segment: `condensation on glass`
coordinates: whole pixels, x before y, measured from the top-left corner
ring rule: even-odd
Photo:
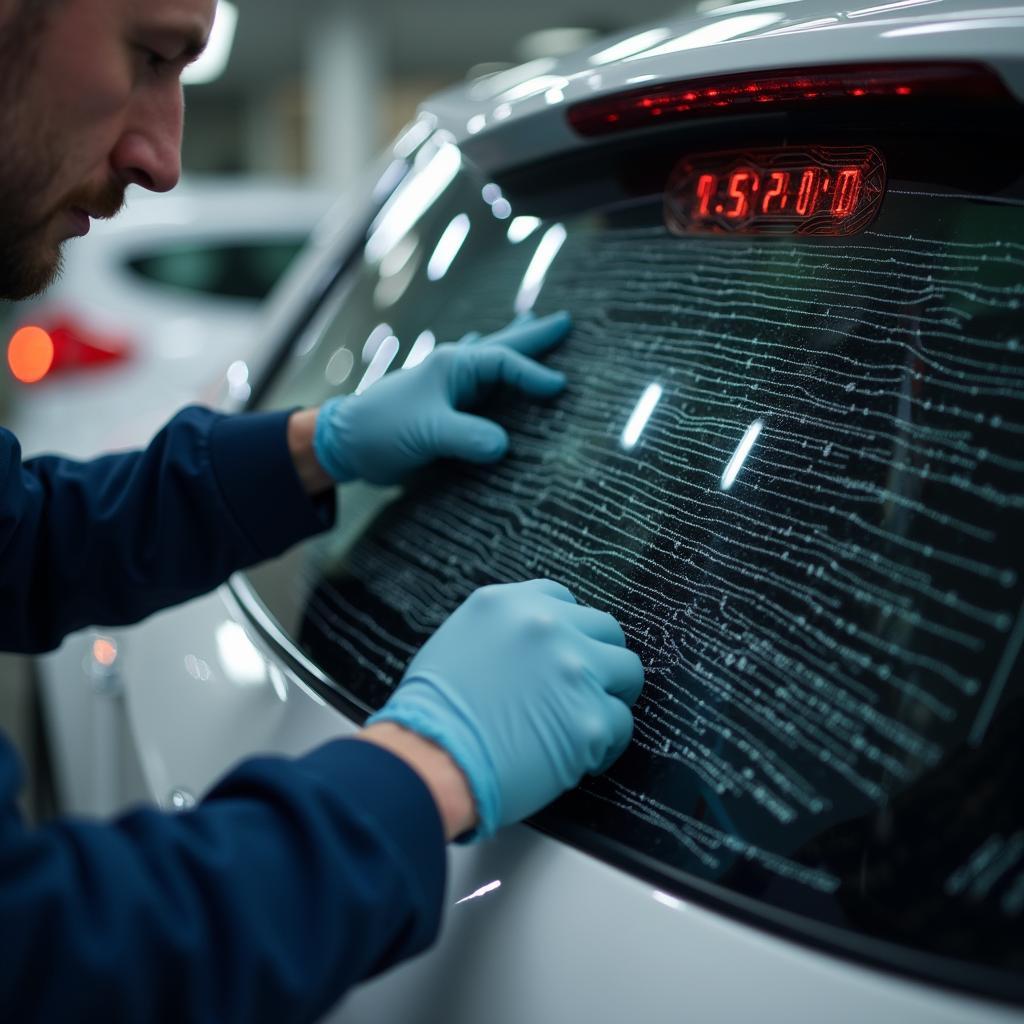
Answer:
[[[1024,966],[1024,845],[1021,650],[1024,589],[1024,205],[1019,187],[988,197],[891,177],[882,209],[871,228],[852,238],[677,237],[664,226],[661,195],[639,195],[553,216],[511,196],[512,217],[495,215],[472,168],[463,163],[442,182],[424,156],[405,193],[406,221],[345,280],[340,304],[304,338],[265,403],[283,407],[357,389],[389,338],[388,368],[397,373],[428,330],[432,345],[500,327],[517,311],[570,309],[576,326],[548,363],[568,373],[568,391],[549,403],[495,396],[490,409],[511,431],[511,454],[494,467],[440,466],[398,491],[348,486],[337,531],[251,576],[267,607],[352,702],[373,709],[386,700],[414,651],[475,587],[545,575],[569,584],[580,600],[615,614],[647,668],[631,749],[605,778],[589,779],[547,813],[542,822],[671,879],[696,882],[860,936],[1011,972]],[[438,280],[427,277],[431,255],[458,217],[460,244]],[[350,352],[354,368],[340,389],[327,382],[339,351]]]

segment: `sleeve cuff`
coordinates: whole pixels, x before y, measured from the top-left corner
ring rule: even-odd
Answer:
[[[433,942],[440,928],[447,867],[445,836],[440,813],[426,784],[414,770],[398,756],[374,744],[352,737],[329,742],[295,762],[303,772],[325,780],[331,787],[356,788],[359,794],[359,814],[376,826],[377,834],[384,837],[407,879],[409,891],[419,894],[416,934],[410,938],[407,956],[424,950]]]
[[[287,422],[293,410],[279,412],[248,413],[222,417],[213,426],[209,438],[211,464],[223,498],[236,523],[262,557],[272,557],[299,541],[329,528],[334,522],[336,505],[334,489],[312,499],[301,485],[287,442]]]

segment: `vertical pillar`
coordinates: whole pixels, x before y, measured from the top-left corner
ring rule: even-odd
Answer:
[[[307,88],[310,119],[308,132],[309,166],[312,177],[325,186],[339,190],[349,187],[366,168],[382,144],[382,91],[384,84],[382,41],[363,5],[355,0],[338,0],[313,20],[307,51]]]

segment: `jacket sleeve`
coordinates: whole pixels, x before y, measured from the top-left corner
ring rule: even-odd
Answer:
[[[142,810],[108,825],[66,821],[32,831],[21,822],[15,804],[17,764],[7,743],[0,748],[0,932],[0,1019],[22,1023],[87,1021],[167,1024],[283,1024],[317,1021],[351,985],[427,948],[438,931],[445,880],[444,841],[440,817],[425,785],[406,764],[388,752],[357,739],[341,739],[295,761],[272,758],[248,761],[228,776],[197,809],[177,816]]]
[[[145,450],[80,462],[49,456],[22,462],[17,441],[7,430],[0,433],[0,649],[33,653],[55,648],[66,634],[88,624],[120,625],[138,621],[153,612],[212,589],[237,570],[280,553],[292,544],[330,526],[334,515],[334,494],[312,501],[303,490],[287,446],[287,412],[224,416],[193,406],[174,417]]]

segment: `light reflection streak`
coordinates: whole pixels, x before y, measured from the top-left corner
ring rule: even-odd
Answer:
[[[589,58],[589,63],[597,66],[613,63],[631,57],[648,49],[662,42],[671,36],[671,30],[665,26],[643,32],[632,36],[596,53]]]
[[[403,365],[402,369],[410,369],[421,363],[436,347],[436,339],[434,333],[426,329],[416,339]]]
[[[241,624],[233,621],[224,621],[216,628],[216,642],[219,660],[226,677],[239,686],[251,686],[264,684],[267,679],[267,662],[252,642]]]
[[[395,244],[407,234],[450,184],[461,168],[462,157],[458,148],[450,143],[443,143],[423,167],[415,170],[398,188],[374,222],[365,247],[365,258],[372,263],[379,263]]]
[[[362,379],[355,389],[355,395],[361,394],[378,381],[387,372],[398,353],[400,346],[399,340],[392,334],[381,342],[373,358]]]
[[[722,475],[720,487],[723,491],[727,491],[731,488],[764,427],[764,421],[758,418],[747,429]]]
[[[936,22],[893,29],[882,33],[882,38],[892,38],[953,32],[994,29],[999,30],[1024,27],[1024,18],[1016,17],[979,17],[948,21]]]
[[[551,75],[541,75],[526,81],[502,93],[498,98],[507,103],[513,103],[545,92],[551,89],[563,90],[569,85],[569,80],[561,76]]]
[[[496,880],[484,886],[483,886],[472,893],[456,901],[454,905],[458,905],[485,895],[500,888],[502,884],[500,880]]]
[[[469,233],[471,225],[469,216],[463,212],[453,218],[442,233],[428,262],[427,276],[430,281],[439,281],[445,276],[462,247]]]
[[[531,235],[541,224],[540,218],[529,216],[517,216],[510,223],[507,234],[508,241],[513,244],[517,244],[523,241]]]
[[[393,153],[400,159],[404,159],[413,153],[417,147],[427,139],[436,125],[436,117],[431,114],[421,114],[398,139],[393,146]]]
[[[652,894],[652,898],[657,902],[671,909],[677,910],[685,908],[685,903],[677,898],[661,891],[655,890]]]
[[[563,224],[556,224],[547,230],[541,239],[525,274],[514,304],[515,313],[525,313],[531,311],[538,297],[551,266],[567,237],[567,232]]]
[[[722,43],[766,28],[783,20],[783,15],[778,13],[762,13],[728,18],[708,24],[677,37],[659,46],[626,59],[630,61],[650,58]]]
[[[381,323],[374,328],[369,335],[363,346],[361,357],[364,364],[370,363],[375,356],[382,342],[394,333],[390,325],[386,323]]]
[[[846,17],[852,19],[869,16],[896,10],[928,5],[940,2],[940,0],[895,0],[895,2],[859,9],[847,12]]]
[[[628,450],[635,446],[663,395],[663,388],[657,384],[651,384],[646,388],[631,415],[622,434],[621,441],[624,448]]]

